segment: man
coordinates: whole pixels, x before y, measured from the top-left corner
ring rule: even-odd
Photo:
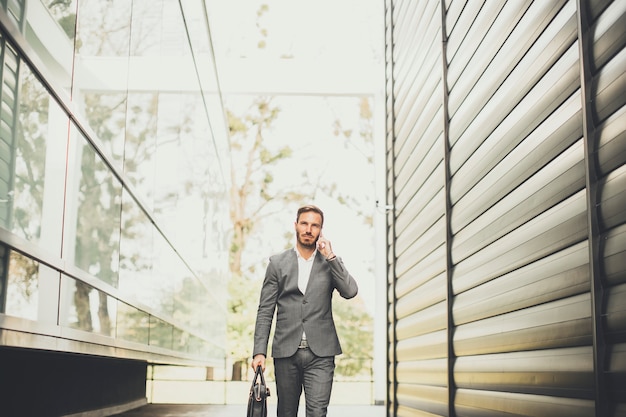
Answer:
[[[272,349],[278,401],[278,417],[297,417],[299,399],[304,388],[307,417],[325,417],[330,398],[335,366],[335,356],[342,353],[332,314],[332,296],[335,289],[346,299],[355,297],[358,291],[357,283],[346,269],[341,259],[334,254],[330,242],[322,236],[324,214],[317,206],[307,205],[298,210],[295,225],[296,247],[271,257],[261,291],[255,329],[252,368],[260,366],[265,370],[268,341],[273,318],[276,310],[276,323]]]

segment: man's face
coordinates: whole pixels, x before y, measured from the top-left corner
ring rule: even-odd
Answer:
[[[305,248],[314,249],[322,229],[321,220],[321,215],[315,212],[311,211],[309,212],[305,212],[300,215],[298,220],[295,224],[295,229],[298,243]]]

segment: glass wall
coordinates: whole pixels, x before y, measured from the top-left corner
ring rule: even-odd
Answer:
[[[223,364],[225,340],[228,213],[226,189],[228,171],[221,166],[228,148],[224,121],[202,2],[159,0],[69,0],[53,2],[0,0],[0,88],[0,332],[20,335],[20,346],[37,347],[45,337],[69,339],[66,349],[88,353],[93,346],[109,345],[140,358],[168,357],[194,363]]]

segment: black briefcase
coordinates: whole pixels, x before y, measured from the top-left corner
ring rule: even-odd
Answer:
[[[247,417],[267,417],[267,397],[270,396],[270,391],[265,382],[263,372],[261,366],[258,366],[250,389],[247,412]]]

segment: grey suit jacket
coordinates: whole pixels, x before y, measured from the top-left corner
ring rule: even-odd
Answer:
[[[346,299],[356,296],[358,289],[356,282],[346,269],[342,261],[339,257],[329,262],[317,251],[305,294],[301,292],[298,286],[298,266],[297,255],[294,249],[289,249],[270,258],[261,292],[255,328],[253,357],[257,354],[267,355],[269,336],[274,313],[276,312],[276,323],[272,349],[272,357],[277,358],[291,357],[297,351],[303,331],[306,332],[309,347],[314,354],[322,357],[338,355],[342,353],[336,330],[332,312],[332,296],[335,289]]]

